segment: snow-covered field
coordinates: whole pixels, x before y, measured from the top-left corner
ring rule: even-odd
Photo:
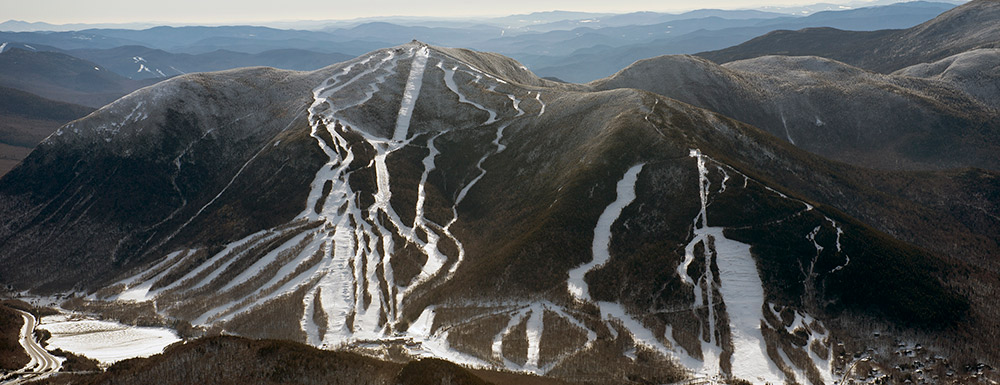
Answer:
[[[181,340],[172,330],[165,328],[128,326],[120,323],[86,318],[75,314],[62,314],[43,317],[38,328],[48,330],[51,334],[47,348],[51,350],[58,349],[86,356],[97,360],[105,366],[128,358],[147,357],[162,352],[165,347]]]

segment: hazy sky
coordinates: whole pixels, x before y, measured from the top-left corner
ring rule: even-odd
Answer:
[[[846,3],[850,0],[707,0],[696,1],[610,0],[492,0],[488,1],[438,0],[246,0],[236,1],[208,0],[168,0],[164,1],[132,0],[0,0],[0,21],[11,19],[27,21],[39,21],[58,24],[73,23],[123,23],[146,22],[195,23],[239,23],[293,20],[319,20],[348,19],[376,16],[499,16],[540,11],[567,10],[595,12],[676,11],[706,8],[738,9],[775,5],[779,6],[812,4],[819,2]]]

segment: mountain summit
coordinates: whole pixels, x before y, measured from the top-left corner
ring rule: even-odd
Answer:
[[[948,11],[933,19],[908,29],[871,31],[867,32],[841,30],[830,28],[809,28],[796,31],[781,30],[772,32],[726,49],[697,54],[718,63],[722,63],[772,54],[801,56],[812,55],[825,57],[877,72],[888,73],[913,65],[935,61],[978,48],[1000,48],[1000,24],[996,23],[1000,16],[1000,0],[973,0]]]

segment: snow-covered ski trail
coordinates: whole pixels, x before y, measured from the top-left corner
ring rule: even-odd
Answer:
[[[577,301],[586,302],[591,301],[588,286],[584,278],[588,272],[606,263],[610,258],[609,246],[611,239],[611,227],[621,214],[622,210],[635,199],[635,184],[644,164],[638,164],[629,168],[616,186],[616,198],[604,211],[599,218],[594,231],[594,236],[592,244],[592,260],[569,271],[569,278],[567,282],[568,291]]]
[[[763,287],[756,269],[756,264],[749,250],[751,246],[725,238],[722,227],[708,227],[707,210],[710,187],[706,158],[698,149],[691,149],[689,156],[696,159],[697,165],[700,208],[693,222],[694,237],[685,248],[685,259],[676,269],[683,282],[692,286],[695,299],[691,309],[708,308],[708,338],[701,338],[703,366],[698,370],[702,376],[710,377],[721,375],[721,343],[715,337],[717,328],[714,313],[718,301],[713,298],[716,289],[726,306],[734,351],[731,363],[733,376],[754,381],[779,383],[784,381],[784,376],[777,366],[769,360],[760,326],[763,317],[761,311],[764,302]],[[695,257],[695,247],[699,244],[703,245],[705,257],[704,270],[698,278],[689,276],[689,268]],[[720,276],[717,284],[711,268],[713,260],[718,267]],[[703,290],[707,297],[703,298]]]
[[[778,347],[781,364],[770,361],[761,328],[767,321],[762,312],[765,303],[762,283],[749,245],[725,237],[723,228],[708,226],[708,209],[711,186],[708,163],[711,159],[693,148],[688,155],[697,161],[700,209],[693,221],[693,238],[685,248],[685,257],[675,270],[682,281],[692,286],[695,299],[691,311],[706,307],[710,337],[701,339],[703,355],[702,364],[696,371],[702,377],[715,377],[727,375],[756,382],[780,383],[786,380],[784,373],[779,369],[779,364],[790,367],[795,378],[788,378],[789,381],[807,382],[804,373],[809,369],[796,367]],[[731,358],[731,373],[722,373],[720,364],[721,342],[715,338],[716,329],[714,312],[716,302],[725,304],[734,352]],[[825,248],[816,240],[825,223],[821,223],[805,236],[817,251],[808,268],[802,266],[807,280],[816,275],[813,268]],[[832,367],[828,358],[821,357],[806,346],[805,350],[827,384],[832,375]],[[704,270],[697,278],[687,274],[695,256],[694,247],[701,244],[705,253]],[[794,200],[804,205],[803,210],[793,215],[801,215],[816,209],[807,202],[801,201],[765,186],[765,190],[784,199]],[[807,324],[822,329],[818,322],[807,315],[796,313],[799,318],[788,331]],[[838,223],[824,214],[824,219],[836,233],[836,246],[839,253],[842,230]],[[723,193],[730,176],[724,165],[712,164],[724,175],[716,194]],[[826,339],[828,334],[811,331],[808,327],[810,343]],[[717,285],[710,266],[713,261],[718,265],[719,276]],[[736,172],[744,178],[744,189],[751,178]],[[713,297],[716,290],[721,297],[717,300]]]

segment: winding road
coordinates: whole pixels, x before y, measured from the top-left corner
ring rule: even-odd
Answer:
[[[37,322],[35,316],[27,312],[16,309],[12,309],[21,314],[24,321],[21,330],[19,341],[22,346],[30,358],[29,363],[20,370],[10,373],[10,375],[1,379],[4,385],[18,384],[30,378],[55,372],[59,370],[61,366],[61,360],[52,355],[38,344],[34,338],[34,332]]]

